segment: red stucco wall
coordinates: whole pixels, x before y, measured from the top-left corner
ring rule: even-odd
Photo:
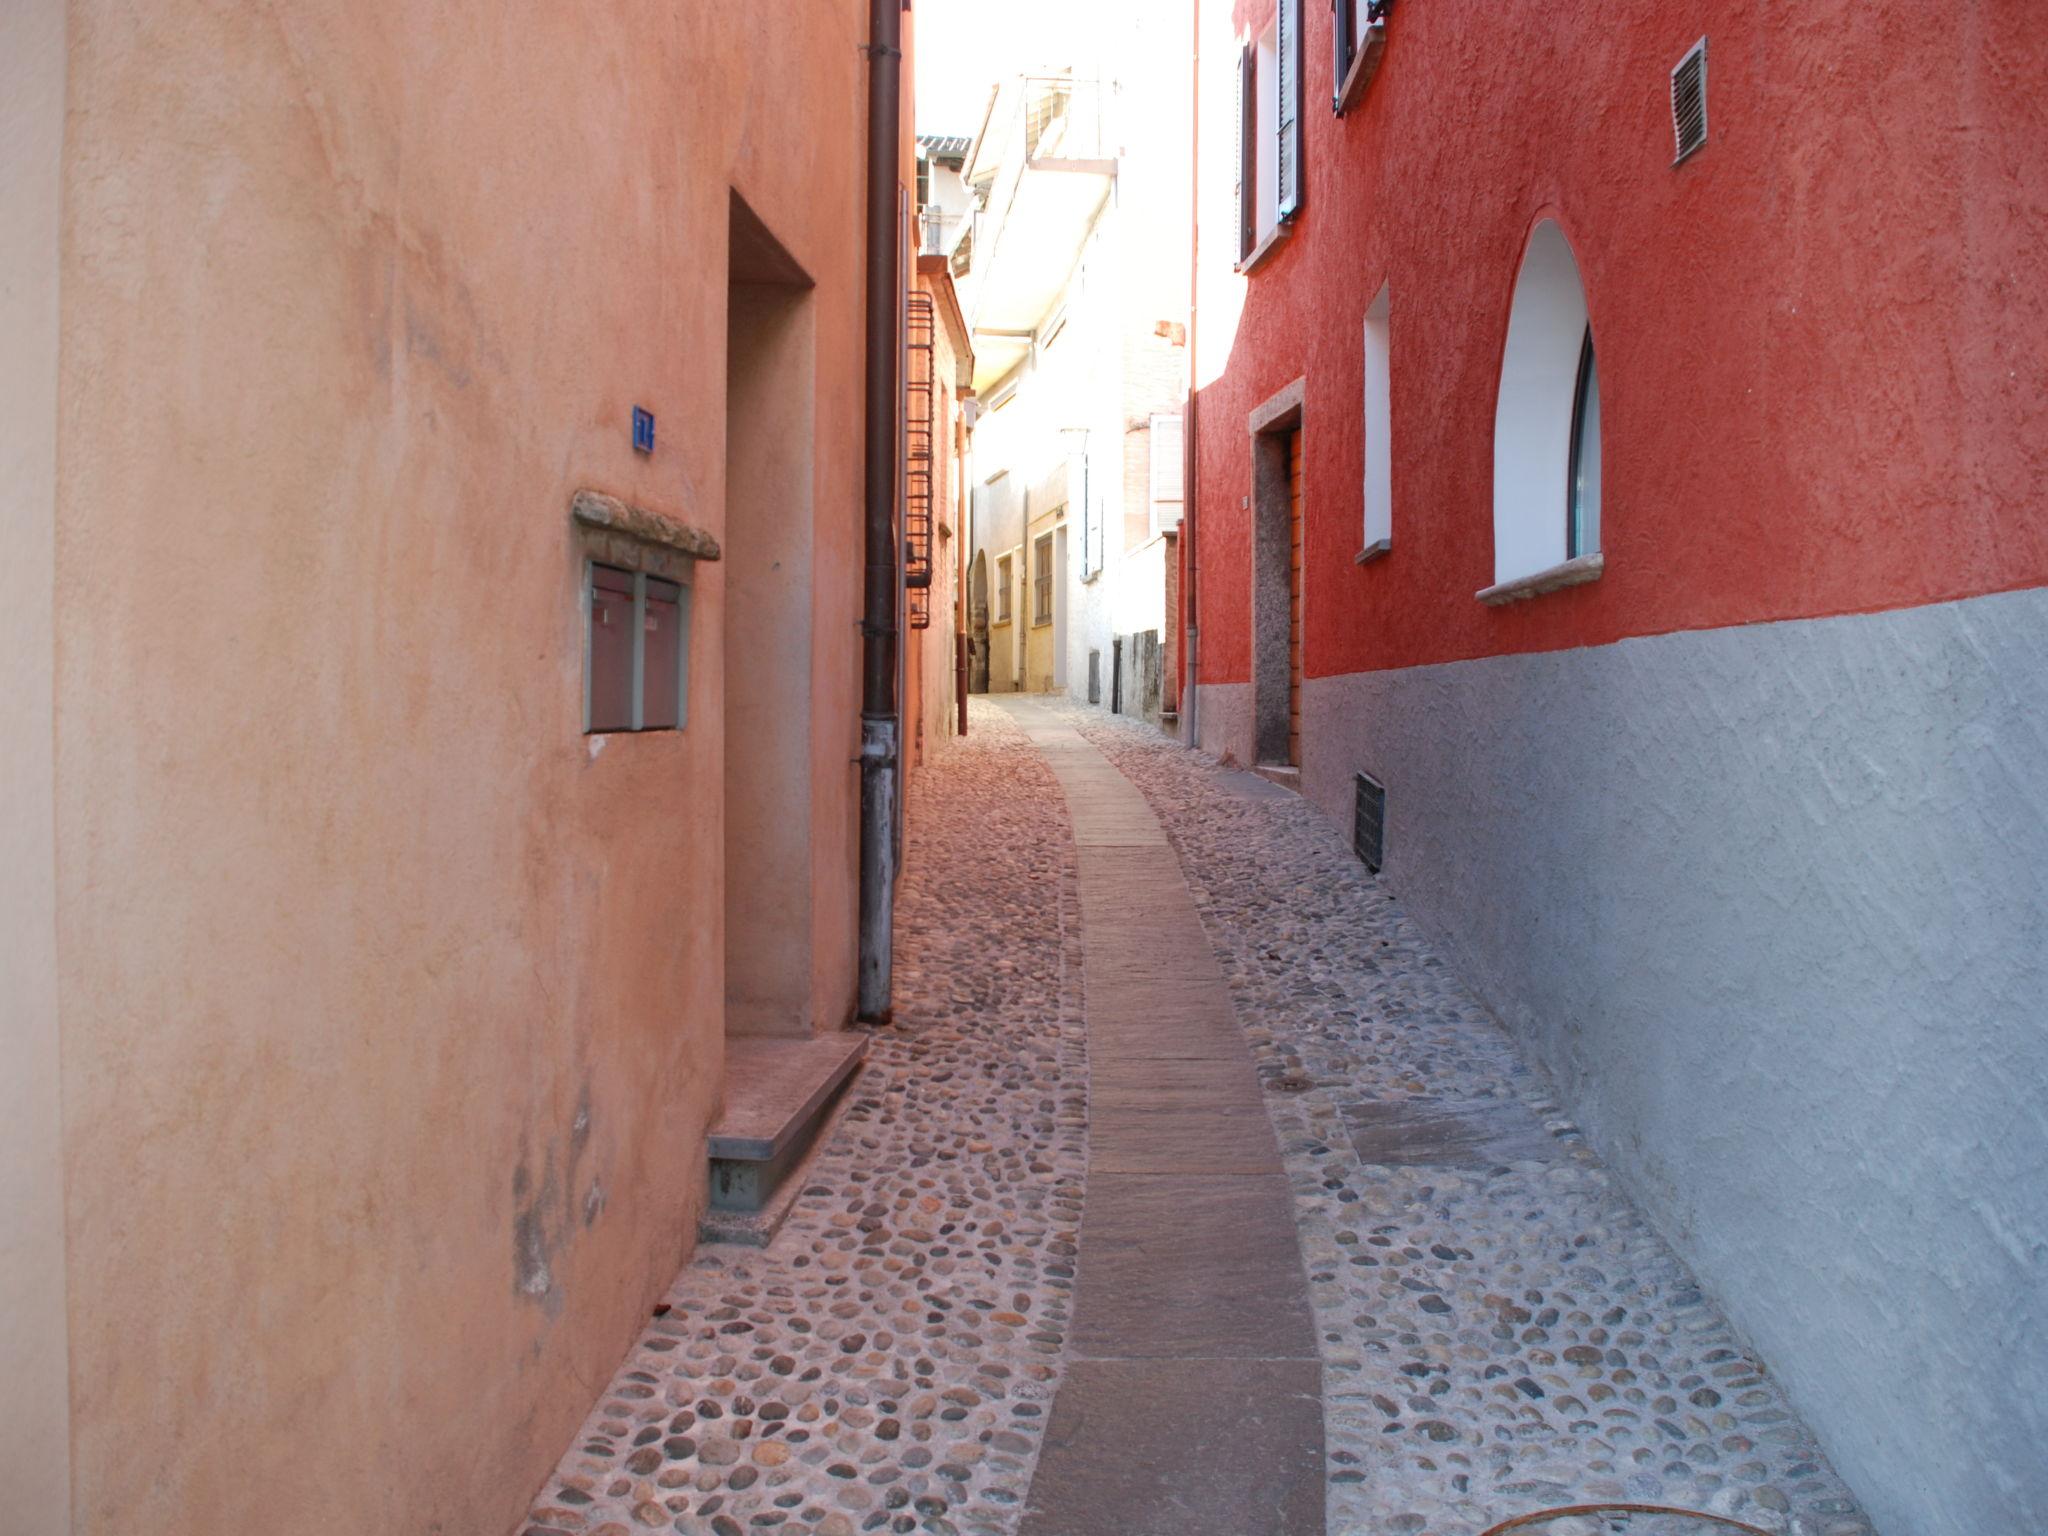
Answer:
[[[1249,277],[1240,318],[1208,302],[1198,318],[1200,396],[1200,573],[1203,683],[1250,677],[1248,410],[1298,376],[1306,377],[1306,672],[1321,675],[1607,642],[1632,635],[1905,606],[2048,582],[2048,299],[2048,179],[2036,150],[2048,127],[2048,8],[2014,0],[1944,11],[1864,0],[1716,6],[1708,20],[1710,141],[1673,169],[1668,72],[1700,34],[1702,10],[1664,0],[1624,9],[1437,0],[1395,6],[1384,64],[1362,103],[1342,120],[1330,113],[1329,10],[1304,3],[1306,201],[1290,241]],[[1522,243],[1540,217],[1556,217],[1573,244],[1584,279],[1600,361],[1605,471],[1603,580],[1501,609],[1473,600],[1493,580],[1491,478],[1496,375]],[[1391,281],[1394,551],[1361,567],[1361,317],[1382,281]],[[1212,270],[1236,256],[1228,178],[1204,172],[1201,261]],[[1233,56],[1211,46],[1203,60],[1205,164],[1215,164],[1215,100],[1231,101]],[[1210,0],[1243,28],[1269,5]]]

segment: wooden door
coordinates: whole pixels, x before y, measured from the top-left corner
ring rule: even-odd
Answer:
[[[1290,516],[1289,603],[1288,764],[1301,765],[1301,699],[1303,668],[1303,608],[1304,574],[1302,482],[1302,436],[1298,429],[1288,437],[1288,485]]]

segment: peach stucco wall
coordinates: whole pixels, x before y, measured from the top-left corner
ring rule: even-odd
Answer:
[[[688,731],[590,742],[580,734],[582,619],[568,496],[592,484],[723,534],[725,239],[734,187],[817,279],[816,680],[808,706],[817,832],[846,878],[816,893],[817,966],[851,1000],[859,523],[860,219],[864,7],[852,0],[773,6],[287,0],[278,5],[77,0],[70,4],[56,562],[56,981],[61,1017],[76,1530],[492,1533],[510,1528],[693,1240],[722,1055],[722,573],[698,567]],[[657,412],[657,453],[630,452],[632,404]]]
[[[63,1531],[68,1517],[68,1443],[56,940],[54,919],[53,586],[56,501],[60,172],[64,117],[64,0],[11,0],[0,8],[0,368],[0,679],[0,1490],[0,1529]]]

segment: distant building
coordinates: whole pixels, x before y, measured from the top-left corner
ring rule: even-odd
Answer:
[[[1189,276],[1187,5],[1109,8],[1086,66],[1002,81],[964,167],[965,185],[976,201],[969,230],[953,257],[975,338],[978,399],[969,612],[975,688],[1057,693],[1158,721],[1176,704],[1177,639],[1168,620],[1183,457],[1180,412],[1186,389],[1185,321]]]
[[[1943,14],[1866,0],[1716,7],[1202,0],[1194,512],[1183,538],[1189,741],[1298,787],[1347,837],[1542,1060],[1602,1151],[1766,1354],[1884,1531],[2039,1530],[2048,1396],[2043,983],[2048,954],[2048,655],[2047,200],[2040,150],[2048,9],[2020,4]]]

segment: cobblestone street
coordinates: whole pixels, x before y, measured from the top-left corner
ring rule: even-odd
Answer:
[[[1199,1350],[1233,1361],[1231,1379],[1157,1412],[1204,1424],[1219,1448],[1257,1440],[1268,1478],[1322,1465],[1268,1529],[1471,1536],[1507,1516],[1569,1503],[1622,1500],[1706,1509],[1772,1532],[1865,1536],[1870,1528],[1766,1372],[1622,1192],[1505,1034],[1328,826],[1295,796],[1184,750],[1143,726],[1049,703],[974,701],[970,737],[947,745],[914,785],[898,934],[897,1005],[810,1168],[797,1212],[767,1251],[704,1247],[684,1271],[532,1509],[525,1536],[638,1532],[1006,1532],[1091,1533],[1207,1530],[1201,1509],[1147,1516],[1148,1400],[1055,1415],[1063,1379],[1089,1395],[1091,1311],[1132,1285],[1099,1202],[1083,1230],[1090,1148],[1089,1039],[1096,1041],[1096,1181],[1158,1171],[1103,1143],[1109,1000],[1086,990],[1082,955],[1099,955],[1066,798],[1098,787],[1138,838],[1146,806],[1164,832],[1210,950],[1286,1172],[1272,1207],[1292,1212],[1262,1253],[1308,1298],[1321,1383],[1321,1444],[1280,1443],[1317,1434],[1314,1419],[1257,1405],[1260,1317],[1245,1318],[1244,1347]],[[1122,1019],[1144,985],[1158,986],[1157,1025],[1179,1027],[1191,965],[1115,979]],[[1225,1092],[1222,1052],[1156,1074],[1185,1101]],[[1193,1274],[1167,1310],[1212,1299],[1223,1283]],[[1118,898],[1141,920],[1148,897],[1135,885]]]

